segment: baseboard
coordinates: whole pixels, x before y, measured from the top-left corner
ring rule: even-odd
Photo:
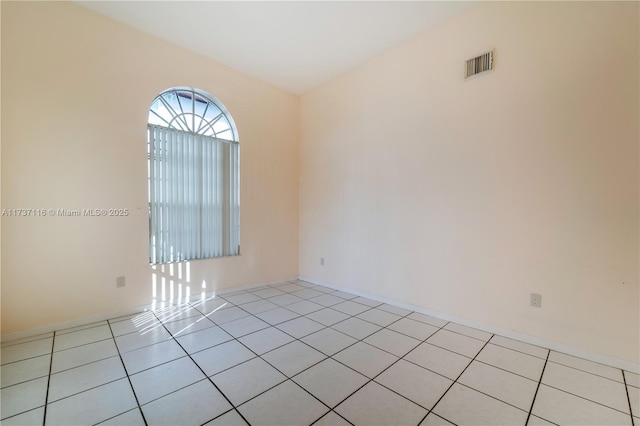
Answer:
[[[5,334],[0,336],[0,342],[4,343],[16,340],[24,339],[52,332],[116,318],[137,313],[141,313],[153,309],[153,305],[163,307],[172,303],[164,302],[156,302],[155,304],[151,303],[126,309],[69,321],[61,322]],[[210,297],[216,294],[226,294],[262,286],[269,285],[291,281],[298,279],[298,276],[289,276],[281,279],[254,283],[207,292],[204,297]]]
[[[347,287],[338,286],[331,283],[321,281],[310,277],[300,276],[300,280],[335,289],[344,291],[374,300],[417,312],[478,329],[523,342],[531,344],[578,357],[591,361],[621,369],[638,374],[640,374],[640,364],[588,351],[529,335],[484,324],[450,315],[419,306],[401,302],[383,297],[373,294],[352,289]]]
[[[122,310],[83,318],[79,319],[61,322],[10,333],[7,333],[0,336],[0,341],[4,343],[16,340],[24,339],[65,329],[89,324],[115,318],[142,312],[149,310],[150,305],[143,305]]]
[[[410,304],[341,286],[304,276],[292,276],[276,280],[259,282],[207,292],[204,297],[210,297],[216,294],[221,295],[268,285],[272,285],[299,279],[310,283],[348,292],[356,295],[435,317],[524,342],[588,360],[640,374],[640,364],[584,350],[533,336],[480,323],[426,308],[416,305]],[[52,324],[16,332],[0,335],[0,342],[5,342],[28,338],[60,330],[115,318],[136,313],[140,313],[152,309],[152,303],[122,310],[84,318]]]

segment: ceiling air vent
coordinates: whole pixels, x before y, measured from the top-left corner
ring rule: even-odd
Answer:
[[[465,79],[468,79],[479,74],[493,70],[493,51],[489,51],[481,55],[466,61],[466,70]]]

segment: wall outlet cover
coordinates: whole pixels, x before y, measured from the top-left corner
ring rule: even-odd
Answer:
[[[541,307],[541,297],[543,297],[539,294],[531,293],[530,298],[530,302],[531,306],[536,307]]]

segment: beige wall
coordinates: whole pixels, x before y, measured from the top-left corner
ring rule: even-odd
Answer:
[[[499,2],[480,5],[301,97],[300,228],[300,274],[311,279],[378,295],[473,321],[632,362],[640,361],[639,260],[639,86],[638,3],[543,3]],[[495,72],[463,82],[465,60],[495,47]],[[529,293],[542,293],[543,308],[529,307]]]
[[[204,279],[208,289],[277,280],[298,275],[298,106],[299,98],[243,74],[122,25],[72,3],[2,3],[2,208],[129,208],[132,214],[125,218],[36,217],[2,217],[2,334],[114,312],[151,302],[152,271],[148,264],[148,233],[146,163],[146,123],[149,105],[158,93],[170,87],[186,85],[200,88],[216,96],[230,110],[239,130],[241,149],[241,257],[191,262],[190,284],[176,278],[174,285],[177,296],[178,282],[199,292]],[[126,288],[115,288],[116,276],[126,275]]]

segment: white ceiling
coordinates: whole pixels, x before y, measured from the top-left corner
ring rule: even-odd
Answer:
[[[99,13],[203,55],[295,94],[301,94],[363,63],[368,59],[473,6],[474,2],[458,1],[210,1],[77,1],[82,5]]]

